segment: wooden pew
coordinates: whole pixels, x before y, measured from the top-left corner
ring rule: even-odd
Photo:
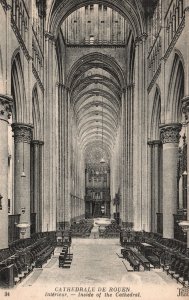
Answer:
[[[68,246],[66,246],[68,245],[64,246],[62,251],[59,256],[59,268],[64,266],[65,261],[68,253]]]
[[[148,255],[147,258],[149,261],[154,267],[155,268],[160,268],[160,260],[157,256],[153,255]]]
[[[43,252],[40,252],[40,256],[37,258],[35,266],[39,268],[40,266],[41,268],[43,264],[47,262],[47,260],[51,258],[51,256],[54,252],[54,247],[50,246],[48,248],[46,247]]]
[[[133,254],[135,257],[140,263],[144,268],[144,270],[146,270],[150,271],[150,263],[148,259],[140,253],[138,252],[133,251]]]
[[[14,265],[12,264],[10,265],[9,265],[3,268],[1,268],[0,273],[0,287],[9,288],[15,287],[14,286]]]
[[[139,269],[140,265],[138,261],[135,260],[137,259],[134,259],[130,254],[127,258],[127,259],[131,265],[134,271],[139,271]]]
[[[139,271],[140,264],[139,263],[136,259],[137,258],[134,258],[132,251],[130,248],[125,248],[127,249],[121,249],[121,254],[122,254],[124,259],[125,259],[129,262],[132,267],[134,271]]]

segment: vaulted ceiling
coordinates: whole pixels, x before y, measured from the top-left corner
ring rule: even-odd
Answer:
[[[122,0],[116,1],[79,1],[74,1],[75,5],[72,7],[72,1],[55,1],[54,12],[54,20],[50,23],[57,28],[59,23],[67,46],[67,53],[69,53],[69,46],[77,46],[88,47],[88,54],[82,57],[78,55],[78,61],[69,69],[68,79],[70,91],[71,106],[77,131],[77,134],[81,149],[84,155],[86,163],[97,160],[102,157],[108,162],[110,161],[118,133],[121,118],[122,98],[122,92],[125,85],[125,80],[122,69],[114,57],[108,55],[103,52],[103,47],[110,45],[125,47],[128,36],[132,30],[135,37],[137,31],[143,33],[140,12],[142,5],[140,1],[126,1]],[[93,46],[100,47],[97,52]]]
[[[98,157],[105,158],[105,160],[109,161],[113,147],[115,142],[120,120],[121,105],[122,83],[119,78],[121,74],[118,74],[117,70],[111,66],[105,55],[99,54],[93,55],[85,62],[81,61],[72,77],[70,97],[76,124],[77,132],[81,147],[85,154],[86,160],[91,160],[91,155],[88,154],[94,153],[94,160]]]

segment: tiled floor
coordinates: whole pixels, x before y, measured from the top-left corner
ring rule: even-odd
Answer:
[[[31,295],[32,300],[38,299],[36,295],[40,295],[40,299],[50,299],[50,293],[57,292],[62,293],[64,287],[93,287],[95,291],[92,297],[88,294],[84,296],[78,294],[78,291],[72,293],[67,290],[67,295],[60,295],[59,298],[77,299],[100,299],[114,299],[137,298],[146,300],[157,299],[167,299],[171,300],[178,299],[182,299],[182,297],[177,297],[178,290],[181,286],[159,269],[142,272],[127,272],[121,258],[119,257],[121,248],[117,239],[73,239],[71,250],[73,254],[73,260],[70,269],[63,269],[58,267],[58,258],[61,248],[57,248],[55,252],[55,256],[45,265],[41,271],[37,269],[19,285],[16,287],[15,291],[20,291],[20,295]],[[118,287],[131,289],[128,293],[116,293]],[[104,288],[108,294],[100,291]],[[101,297],[96,295],[101,292]],[[113,290],[111,294],[110,286]]]

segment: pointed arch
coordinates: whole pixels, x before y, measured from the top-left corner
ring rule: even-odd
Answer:
[[[97,61],[101,63],[103,63],[103,68],[106,68],[114,72],[114,77],[118,79],[117,80],[122,88],[126,87],[125,86],[125,81],[126,83],[125,77],[123,71],[117,63],[115,59],[104,54],[96,52],[94,52],[81,57],[82,58],[78,59],[71,68],[67,77],[67,81],[66,86],[70,87],[73,83],[74,77],[77,71],[82,65],[86,65],[88,63],[92,63],[93,61]]]
[[[181,99],[183,98],[184,94],[184,71],[183,60],[178,53],[176,51],[175,56],[173,62],[168,91],[168,99],[166,113],[166,118],[168,122],[179,122],[182,120]]]
[[[33,88],[32,95],[32,111],[33,127],[34,125],[33,132],[33,137],[35,140],[40,139],[41,135],[41,118],[40,114],[39,99],[38,95],[37,84],[35,84]]]
[[[151,140],[159,140],[159,126],[161,122],[161,93],[159,88],[157,85],[155,92],[153,104],[152,115],[151,120],[151,124],[150,128],[151,128],[150,136]]]
[[[135,55],[135,45],[134,38],[132,32],[130,32],[130,35],[128,41],[128,46],[127,44],[128,50],[128,84],[131,84],[134,80],[134,71]]]
[[[144,33],[144,27],[143,8],[138,5],[138,2],[127,0],[123,1],[113,0],[80,0],[76,1],[61,0],[63,1],[54,0],[49,10],[49,17],[47,21],[47,31],[52,33],[56,38],[58,33],[61,25],[64,20],[74,11],[84,6],[94,4],[102,4],[106,6],[111,8],[116,11],[125,18],[127,19],[131,27],[135,37],[139,36]]]
[[[14,55],[12,59],[11,78],[11,91],[13,98],[14,103],[13,108],[13,121],[24,123],[24,116],[27,115],[27,105],[25,105],[26,101],[26,94],[25,89],[24,78],[21,61],[20,54],[17,50],[15,56]]]

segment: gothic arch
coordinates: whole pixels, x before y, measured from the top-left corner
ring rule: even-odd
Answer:
[[[33,127],[34,125],[33,132],[33,139],[36,140],[40,139],[41,135],[41,118],[40,114],[39,99],[38,95],[37,84],[35,84],[33,88],[32,95],[32,111]]]
[[[134,38],[132,32],[130,32],[130,34],[128,42],[128,68],[127,72],[129,73],[127,73],[128,79],[128,84],[131,84],[134,80],[134,70],[135,54],[135,45]]]
[[[24,119],[27,114],[26,95],[25,91],[25,87],[23,71],[21,61],[20,54],[17,49],[13,56],[12,60],[11,77],[11,91],[13,98],[14,102],[13,109],[13,119],[14,121],[24,123]]]
[[[94,139],[98,140],[104,136],[104,146],[108,152],[113,146],[116,135],[116,133],[119,123],[118,121],[120,113],[121,103],[121,95],[122,89],[125,85],[125,78],[122,70],[114,59],[106,55],[96,52],[94,53],[88,54],[76,61],[70,69],[67,78],[66,85],[70,90],[71,107],[72,107],[77,125],[80,138],[80,143],[82,149],[91,143]],[[94,70],[94,68],[96,73],[88,76],[89,70]],[[98,136],[96,134],[95,127],[100,129]],[[110,135],[108,128],[113,128]],[[104,71],[104,75],[100,73]],[[87,88],[91,85],[90,89]],[[97,68],[99,72],[96,72]],[[103,108],[103,114],[101,113]],[[105,130],[102,132],[102,128]]]
[[[157,86],[155,91],[153,103],[152,114],[151,118],[151,122],[150,129],[151,127],[150,138],[152,140],[159,140],[159,126],[161,122],[161,93],[159,87],[160,86]]]
[[[71,87],[73,80],[74,77],[77,71],[81,66],[93,61],[97,61],[102,63],[103,64],[103,68],[109,68],[109,69],[114,71],[114,73],[120,84],[123,89],[125,86],[125,78],[122,70],[115,60],[114,58],[108,56],[101,53],[95,52],[93,53],[91,53],[82,57],[76,62],[74,64],[71,68],[68,74],[67,79],[66,86]]]
[[[56,43],[56,55],[58,68],[58,72],[59,82],[62,83],[64,82],[64,73],[63,62],[64,64],[62,57],[62,53],[64,52],[63,37],[62,32],[60,29],[60,33],[57,38]]]
[[[184,94],[184,70],[183,61],[178,52],[176,52],[174,58],[171,73],[170,80],[168,88],[168,99],[166,113],[166,120],[169,122],[180,122],[182,118],[181,103],[181,99],[183,98]]]
[[[126,0],[125,1],[121,0],[83,0],[72,1],[66,0],[61,1],[54,0],[52,5],[50,9],[50,13],[47,25],[47,31],[52,33],[56,38],[60,27],[64,19],[68,17],[71,13],[80,8],[86,5],[97,4],[102,4],[107,6],[118,12],[118,13],[128,20],[129,24],[130,24],[135,37],[139,36],[144,33],[144,29],[143,12],[142,6],[139,7],[138,3],[134,1]]]

